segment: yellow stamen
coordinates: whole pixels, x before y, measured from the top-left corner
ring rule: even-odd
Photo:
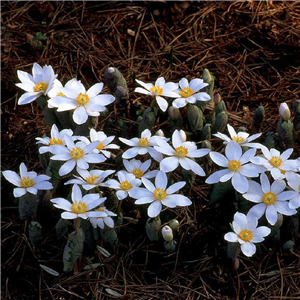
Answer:
[[[99,143],[96,147],[97,150],[101,150],[105,147],[104,146],[103,142],[99,142]]]
[[[272,192],[268,192],[266,193],[265,193],[262,199],[262,200],[265,204],[270,205],[274,204],[276,202],[277,198],[276,194]]]
[[[167,194],[166,190],[159,188],[158,188],[154,190],[153,194],[155,199],[160,200],[162,200],[166,198]]]
[[[246,140],[245,139],[245,138],[237,136],[233,136],[235,137],[230,138],[240,144],[241,143]]]
[[[175,149],[175,152],[176,156],[181,157],[186,157],[188,154],[188,149],[186,147],[182,146],[178,147]]]
[[[29,176],[27,177],[23,177],[21,180],[21,186],[24,188],[28,188],[33,186],[34,184],[34,180],[29,178]]]
[[[77,102],[79,106],[83,106],[87,104],[90,100],[89,96],[85,94],[79,93],[76,99],[76,103]]]
[[[280,157],[274,156],[270,159],[270,161],[271,165],[275,167],[280,167],[282,163],[282,159]]]
[[[101,208],[99,208],[95,211],[100,211],[105,212],[105,210],[104,209],[100,207]]]
[[[154,87],[150,88],[150,91],[153,93],[151,94],[160,95],[163,93],[163,89],[161,87],[157,86],[152,86]]]
[[[61,92],[60,92],[56,95],[59,96],[66,96]]]
[[[252,231],[248,230],[249,229],[245,229],[243,230],[239,233],[239,237],[246,242],[251,241],[253,237],[253,235]]]
[[[82,148],[78,147],[74,148],[71,151],[71,156],[72,158],[77,160],[82,158],[84,156],[84,152]]]
[[[64,142],[59,138],[51,138],[49,142],[51,146],[52,145],[64,145]]]
[[[132,187],[131,183],[126,180],[120,183],[120,188],[126,191],[130,189]]]
[[[87,211],[87,207],[86,203],[79,201],[74,201],[72,205],[72,210],[74,213],[81,214],[86,212]]]
[[[41,91],[46,92],[48,88],[48,84],[44,82],[41,82],[37,83],[34,87],[34,92],[39,92]]]
[[[86,182],[89,184],[95,184],[95,181],[101,176],[95,175],[90,175],[92,176],[88,176],[86,179]]]
[[[143,175],[144,174],[142,170],[140,169],[135,169],[131,172],[136,178],[140,179]]]
[[[192,89],[188,87],[186,87],[182,89],[179,93],[183,98],[187,98],[190,97],[194,93]]]
[[[150,143],[148,139],[146,138],[140,138],[138,142],[138,145],[141,147],[149,147]]]
[[[240,169],[241,165],[242,164],[238,161],[236,160],[232,160],[228,162],[228,169],[231,171],[238,171]]]

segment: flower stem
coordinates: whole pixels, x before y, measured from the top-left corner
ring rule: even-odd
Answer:
[[[117,211],[117,215],[120,216],[121,210],[121,208],[123,200],[119,200]]]
[[[76,230],[77,232],[80,228],[80,224],[81,224],[80,218],[77,218],[76,223]]]

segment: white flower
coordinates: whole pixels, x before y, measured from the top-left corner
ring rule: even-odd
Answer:
[[[231,125],[227,124],[227,128],[230,135],[230,137],[222,133],[218,132],[217,134],[212,134],[215,136],[223,140],[224,140],[223,144],[227,144],[232,140],[236,141],[236,142],[242,146],[251,147],[259,149],[263,147],[260,143],[252,143],[250,142],[261,136],[262,133],[257,133],[253,135],[249,136],[249,134],[245,132],[238,132],[237,134],[235,130]]]
[[[106,216],[104,217],[92,217],[89,219],[94,228],[98,227],[97,226],[102,229],[104,229],[105,223],[108,227],[113,228],[114,226],[114,220],[110,217],[115,216],[117,216],[118,215],[114,213],[108,210],[107,210],[105,206],[101,206],[96,210],[99,211],[106,213]]]
[[[252,218],[241,213],[236,212],[234,216],[234,220],[232,225],[234,232],[230,232],[224,235],[224,239],[230,242],[239,242],[241,245],[241,249],[244,254],[249,257],[253,256],[256,251],[256,247],[253,243],[258,243],[263,241],[266,236],[270,234],[271,230],[265,226],[257,227],[258,222],[256,218]]]
[[[156,98],[157,103],[161,110],[165,112],[166,111],[168,106],[168,102],[162,97],[160,96],[164,96],[174,98],[178,97],[178,93],[174,92],[178,87],[178,85],[172,82],[170,82],[166,83],[164,77],[159,77],[156,81],[154,85],[151,83],[145,83],[141,81],[136,79],[136,82],[142,86],[143,88],[138,87],[133,91],[140,93],[148,95],[150,95]]]
[[[22,162],[19,167],[20,175],[13,171],[7,170],[2,172],[2,173],[6,180],[18,187],[13,190],[14,197],[20,197],[28,192],[32,194],[36,195],[38,190],[49,190],[53,188],[52,184],[48,181],[52,178],[46,175],[37,175],[37,173],[33,171],[28,172],[28,171],[24,163]]]
[[[71,137],[65,134],[65,140],[66,146],[59,145],[55,145],[50,148],[51,153],[55,154],[54,156],[50,156],[52,160],[66,161],[59,170],[59,175],[63,176],[71,172],[76,166],[78,171],[79,168],[84,169],[89,169],[89,163],[100,163],[106,160],[106,159],[102,154],[92,153],[92,150],[98,145],[98,141],[91,143],[87,146],[85,142],[80,141],[75,144]]]
[[[55,75],[52,67],[47,65],[42,68],[39,64],[35,63],[34,62],[32,70],[32,75],[26,72],[18,70],[17,73],[18,77],[21,82],[16,84],[17,86],[26,91],[18,100],[18,104],[21,105],[27,104],[32,102],[36,99],[42,95],[47,95],[48,92],[53,88],[54,82],[58,74]]]
[[[86,219],[89,217],[105,217],[108,215],[102,211],[90,211],[93,209],[103,203],[107,198],[100,198],[98,193],[92,194],[87,194],[84,196],[82,196],[82,193],[78,185],[74,184],[72,190],[71,197],[72,203],[64,198],[55,198],[50,200],[56,208],[66,210],[61,214],[61,218],[66,219],[74,219],[78,218]]]
[[[123,162],[124,165],[127,171],[128,172],[133,174],[137,179],[146,178],[152,178],[156,176],[158,171],[159,170],[155,170],[147,172],[151,164],[151,159],[148,160],[144,162],[142,162],[139,160],[133,159],[129,161],[124,159]]]
[[[169,226],[165,225],[162,229],[161,231],[162,235],[165,240],[165,241],[170,242],[173,240],[173,232],[171,228]]]
[[[279,111],[280,116],[284,119],[282,120],[288,121],[290,119],[291,115],[290,109],[289,109],[288,105],[284,102],[280,104]]]
[[[110,152],[105,149],[118,149],[121,147],[115,144],[110,144],[113,140],[116,137],[114,136],[107,137],[107,136],[103,131],[99,131],[97,132],[94,128],[90,129],[90,141],[88,138],[84,137],[80,137],[79,140],[81,140],[88,144],[91,142],[98,141],[99,143],[93,151],[93,152],[97,153],[101,153],[107,157],[108,158],[110,158],[111,154]]]
[[[292,172],[287,172],[286,175],[286,179],[289,187],[293,190],[292,192],[293,194],[289,202],[289,207],[292,209],[298,209],[296,208],[300,207],[300,175],[296,173]]]
[[[106,171],[98,170],[92,170],[90,171],[83,169],[78,168],[78,172],[80,176],[74,175],[75,179],[72,179],[66,182],[65,181],[65,185],[70,184],[77,184],[82,185],[82,186],[85,190],[89,190],[98,186],[102,186],[104,185],[103,180],[108,176],[115,172],[114,170],[104,170]]]
[[[155,186],[152,182],[145,178],[142,178],[142,181],[145,187],[146,188],[136,188],[129,191],[129,196],[136,199],[135,204],[147,204],[151,203],[148,208],[148,217],[152,218],[156,217],[160,213],[162,209],[162,205],[172,208],[179,206],[187,206],[192,203],[190,199],[185,196],[178,194],[173,194],[177,191],[183,187],[187,183],[183,181],[177,182],[173,184],[167,188],[168,181],[165,172],[159,171],[155,178]]]
[[[119,180],[111,179],[110,179],[103,184],[103,186],[104,186],[117,190],[116,195],[119,200],[123,200],[127,197],[129,192],[134,188],[140,186],[141,182],[141,180],[136,178],[133,174],[124,172],[125,171],[120,171],[116,174]]]
[[[172,171],[177,168],[180,164],[183,168],[187,170],[191,170],[195,173],[200,176],[206,176],[201,166],[190,158],[197,158],[202,157],[209,153],[210,149],[207,148],[203,149],[197,149],[196,143],[188,141],[184,142],[183,143],[181,135],[179,130],[175,130],[172,135],[172,140],[173,148],[165,141],[161,140],[157,141],[158,146],[154,147],[156,150],[166,155],[171,156],[163,159],[160,163],[160,169],[164,171],[164,172],[168,172]]]
[[[48,152],[50,152],[50,147],[54,145],[65,145],[64,138],[65,135],[71,136],[73,140],[77,138],[72,136],[73,135],[73,131],[70,129],[64,129],[60,131],[58,129],[56,125],[54,123],[51,128],[51,137],[46,137],[40,138],[42,137],[37,137],[36,140],[38,141],[37,144],[41,144],[46,146],[41,146],[39,149],[39,153],[42,154]]]
[[[235,190],[241,193],[245,193],[248,189],[249,185],[247,177],[257,177],[259,173],[265,170],[263,167],[249,163],[248,163],[254,156],[257,150],[253,148],[248,150],[244,153],[242,153],[242,148],[237,142],[232,140],[226,145],[225,150],[225,156],[217,152],[210,152],[210,156],[213,161],[218,165],[227,168],[215,172],[208,177],[205,182],[209,184],[220,182],[225,182],[231,179],[232,184]]]
[[[144,155],[148,152],[150,154],[152,158],[159,162],[161,161],[163,157],[161,153],[154,149],[154,145],[155,147],[157,145],[157,141],[162,140],[169,140],[165,138],[160,136],[151,136],[151,133],[149,129],[145,129],[141,134],[141,138],[133,138],[129,140],[124,138],[119,137],[120,141],[132,147],[124,152],[122,155],[123,160],[124,159],[129,159],[133,158],[137,155]]]
[[[268,172],[269,171],[270,171],[272,176],[275,180],[280,179],[282,179],[286,176],[284,175],[285,171],[298,171],[299,163],[295,160],[288,160],[293,151],[293,149],[292,148],[285,150],[281,155],[278,150],[273,148],[269,150],[267,147],[263,146],[261,149],[263,153],[264,156],[257,156],[252,159],[251,158],[251,162],[255,164],[264,166]]]
[[[253,217],[261,218],[264,212],[268,221],[271,225],[275,224],[278,218],[278,212],[284,215],[294,215],[297,211],[289,208],[288,200],[290,200],[293,196],[293,191],[284,191],[286,184],[284,180],[275,180],[271,185],[266,174],[262,173],[260,176],[260,180],[261,184],[251,180],[249,180],[249,188],[247,193],[243,194],[243,197],[248,200],[259,204],[254,205],[248,212],[248,216]]]
[[[188,103],[195,104],[197,100],[198,101],[207,101],[211,99],[209,95],[205,92],[198,92],[202,89],[208,85],[208,83],[204,83],[202,79],[197,78],[190,81],[190,84],[186,78],[182,78],[179,82],[179,85],[180,89],[174,91],[180,95],[178,95],[179,97],[174,100],[172,104],[174,107],[179,108],[183,107]]]
[[[86,91],[84,85],[79,81],[73,79],[71,86],[72,88],[66,85],[65,87],[57,89],[64,95],[55,97],[48,99],[48,107],[57,107],[58,112],[70,110],[74,110],[73,117],[74,122],[79,125],[84,124],[87,120],[89,116],[99,116],[101,112],[106,110],[105,106],[111,104],[115,99],[115,97],[109,94],[105,94],[99,95],[103,88],[103,83],[98,83],[94,85]]]

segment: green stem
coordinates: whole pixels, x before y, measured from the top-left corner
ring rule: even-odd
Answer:
[[[117,215],[120,216],[121,210],[121,208],[123,200],[119,200],[117,211]]]
[[[77,232],[80,228],[80,226],[81,222],[79,216],[76,221],[76,230]]]

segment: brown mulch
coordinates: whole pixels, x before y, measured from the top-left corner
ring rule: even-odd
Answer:
[[[87,87],[103,80],[103,73],[109,65],[119,69],[126,79],[130,93],[130,101],[139,100],[145,108],[149,103],[141,95],[132,93],[135,87],[134,77],[147,82],[162,76],[171,81],[177,81],[183,77],[191,78],[202,77],[203,68],[209,69],[215,77],[215,93],[220,93],[228,108],[229,123],[235,126],[243,126],[251,130],[252,111],[262,104],[267,111],[261,132],[276,131],[279,103],[284,101],[290,105],[300,97],[300,4],[296,1],[208,1],[174,2],[160,1],[150,2],[44,1],[9,1],[1,3],[1,107],[2,143],[1,170],[16,170],[23,160],[29,169],[42,170],[39,165],[35,138],[49,132],[42,115],[35,103],[18,107],[17,101],[23,92],[15,86],[18,81],[17,69],[31,73],[32,63],[37,62],[41,65],[50,64],[63,82],[75,76]],[[109,259],[95,253],[93,259],[102,263],[101,267],[76,274],[63,274],[62,269],[62,253],[65,241],[57,241],[54,228],[55,221],[43,225],[44,238],[40,248],[33,248],[28,241],[26,224],[18,219],[18,210],[12,195],[12,186],[2,179],[2,238],[2,299],[115,299],[104,289],[109,288],[124,295],[123,299],[300,299],[300,247],[287,254],[278,248],[270,249],[265,246],[252,259],[241,256],[239,269],[233,272],[226,258],[226,244],[223,238],[232,219],[232,209],[225,204],[209,205],[206,196],[208,188],[201,180],[193,190],[195,201],[194,205],[180,214],[182,226],[178,239],[178,251],[166,254],[163,247],[148,240],[143,229],[138,229],[132,224],[124,227],[119,246]],[[62,274],[57,278],[41,271],[39,264],[47,265]],[[33,39],[38,31],[47,36],[40,47],[35,45]]]

